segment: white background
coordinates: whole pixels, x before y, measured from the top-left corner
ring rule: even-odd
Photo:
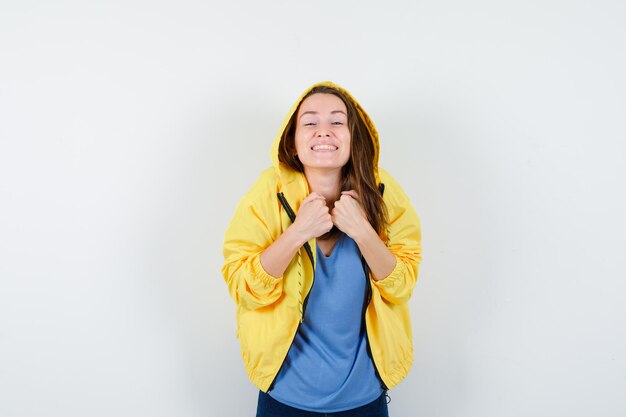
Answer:
[[[391,391],[391,417],[625,416],[626,412],[626,278],[624,265],[626,152],[626,7],[624,1],[318,1],[314,2],[108,1],[4,1],[0,5],[0,409],[2,417],[43,416],[83,417],[136,416],[253,416],[258,390],[247,380],[235,335],[235,308],[220,274],[222,236],[238,201],[269,162],[269,146],[291,104],[310,83],[330,79],[350,90],[375,120],[381,135],[381,163],[402,183],[422,220],[424,259],[411,305],[416,360],[409,377]]]

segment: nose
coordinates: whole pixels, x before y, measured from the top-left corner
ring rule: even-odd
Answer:
[[[330,136],[329,133],[329,131],[325,129],[320,129],[317,133],[317,137],[326,137]]]

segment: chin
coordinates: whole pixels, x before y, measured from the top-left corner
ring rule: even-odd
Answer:
[[[345,164],[341,165],[337,164],[311,164],[309,165],[305,164],[303,165],[305,169],[314,169],[318,170],[322,169],[333,170],[342,169]]]
[[[340,168],[346,165],[349,161],[339,161],[335,160],[333,161],[329,160],[325,160],[313,159],[315,160],[304,161],[300,160],[303,166],[311,168],[334,168],[332,169]]]

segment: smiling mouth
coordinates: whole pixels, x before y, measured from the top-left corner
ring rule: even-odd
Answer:
[[[323,144],[325,145],[316,145],[312,147],[311,146],[311,150],[316,151],[327,151],[325,152],[331,151],[335,151],[339,148],[337,146],[329,145]]]

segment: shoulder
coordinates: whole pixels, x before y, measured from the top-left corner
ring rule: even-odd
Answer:
[[[249,204],[254,206],[271,197],[275,197],[278,187],[279,177],[274,167],[268,167],[262,171],[247,192],[242,200]]]
[[[240,224],[246,227],[251,227],[258,224],[262,224],[273,231],[280,223],[280,215],[279,202],[277,196],[277,191],[279,187],[279,177],[276,171],[273,167],[269,167],[261,172],[248,190],[239,201],[236,208],[231,222]]]
[[[398,182],[390,173],[379,167],[379,175],[381,182],[385,184],[383,199],[388,210],[389,220],[394,225],[394,229],[404,229],[403,233],[407,234],[412,233],[414,239],[420,240],[421,236],[421,231],[420,220],[410,199]]]
[[[389,203],[402,204],[406,203],[409,199],[404,190],[396,179],[386,170],[380,167],[378,169],[381,182],[384,184],[384,190],[383,197],[385,201]]]
[[[274,168],[263,170],[248,190],[239,201],[232,216],[225,233],[223,242],[224,252],[236,257],[242,254],[247,254],[261,247],[268,247],[280,235],[280,213],[276,210],[277,202],[276,194],[272,191],[276,186]]]

